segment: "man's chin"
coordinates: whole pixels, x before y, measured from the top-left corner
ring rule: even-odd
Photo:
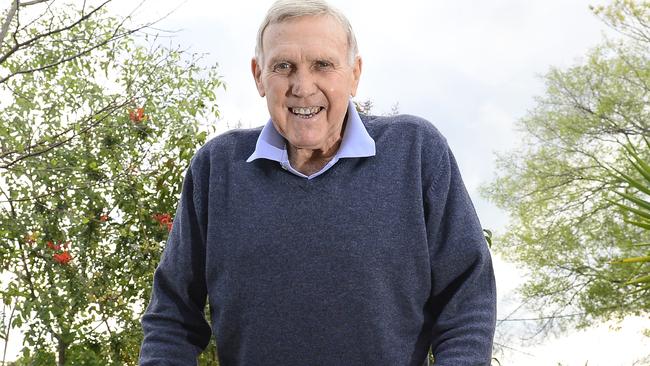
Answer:
[[[323,145],[316,142],[303,140],[287,140],[287,141],[291,148],[295,149],[296,150],[321,150]]]

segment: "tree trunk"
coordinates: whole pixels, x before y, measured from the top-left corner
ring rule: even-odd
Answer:
[[[59,340],[58,347],[58,361],[57,366],[63,366],[65,365],[66,357],[66,352],[68,344],[67,344],[61,340]]]

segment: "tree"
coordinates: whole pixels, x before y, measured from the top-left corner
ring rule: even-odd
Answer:
[[[584,63],[564,70],[552,69],[546,76],[546,94],[538,99],[535,108],[517,123],[524,138],[520,149],[497,156],[498,175],[483,191],[484,195],[509,213],[512,220],[505,234],[499,237],[495,249],[509,259],[525,266],[530,275],[521,289],[525,302],[538,312],[543,330],[571,325],[586,326],[597,320],[615,319],[634,314],[647,314],[650,309],[649,288],[630,292],[626,283],[635,277],[637,267],[612,264],[613,259],[644,256],[644,248],[631,244],[648,242],[648,231],[632,224],[621,215],[616,204],[626,199],[615,193],[629,191],[629,185],[612,173],[615,169],[630,177],[641,179],[639,172],[628,163],[627,150],[634,149],[642,161],[648,161],[650,150],[643,140],[650,132],[650,3],[616,0],[610,6],[592,8],[604,21],[622,34],[622,40],[605,42],[588,54]]]
[[[0,229],[0,295],[9,316],[9,329],[25,326],[23,361],[32,364],[84,365],[136,364],[141,335],[139,319],[148,301],[152,275],[164,245],[178,199],[184,171],[197,147],[204,143],[210,129],[199,122],[218,115],[214,92],[222,85],[213,66],[200,66],[201,56],[175,48],[159,46],[145,31],[147,26],[131,26],[131,15],[121,19],[107,14],[105,1],[94,6],[61,4],[50,1],[15,1],[0,20]]]

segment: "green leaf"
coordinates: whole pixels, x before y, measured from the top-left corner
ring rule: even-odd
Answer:
[[[635,221],[633,220],[624,219],[624,221],[628,223],[644,229],[649,230],[650,230],[650,222]]]
[[[650,188],[646,187],[645,185],[634,178],[614,168],[612,168],[618,175],[619,179],[621,179],[626,182],[631,186],[646,194],[650,195]]]
[[[488,247],[492,248],[492,231],[488,229],[483,229],[485,239],[488,244]]]
[[[646,275],[638,278],[636,278],[626,282],[627,285],[641,283],[650,283],[650,275]]]
[[[615,193],[636,204],[642,208],[649,211],[650,213],[650,202],[644,200],[636,197],[636,196],[630,194],[618,192],[619,191],[615,191]]]
[[[626,145],[625,147],[629,154],[633,157],[634,161],[630,160],[630,162],[635,169],[643,176],[650,185],[650,165],[644,162],[632,147]],[[646,143],[648,142],[646,139]]]
[[[610,200],[607,200],[611,203],[617,206],[626,211],[632,212],[633,213],[643,218],[644,219],[650,220],[650,212],[643,211],[633,207],[629,206]]]
[[[636,257],[626,258],[614,261],[612,263],[622,264],[629,263],[641,263],[650,262],[650,256],[645,256],[641,257]]]

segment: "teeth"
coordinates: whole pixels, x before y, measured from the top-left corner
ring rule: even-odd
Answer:
[[[291,108],[291,111],[295,114],[306,115],[310,115],[318,113],[320,111],[320,107],[300,107],[298,108]]]

